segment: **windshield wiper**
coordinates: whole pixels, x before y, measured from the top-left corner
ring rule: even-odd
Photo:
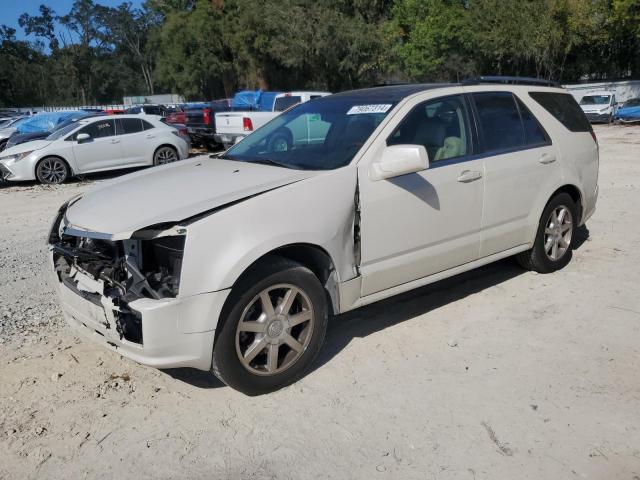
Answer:
[[[257,159],[253,160],[242,160],[248,163],[254,163],[259,164],[276,166],[290,169],[293,168],[292,166],[287,164],[283,163],[270,159]]]

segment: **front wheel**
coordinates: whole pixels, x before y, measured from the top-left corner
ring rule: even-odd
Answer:
[[[221,319],[222,324],[217,335],[213,353],[212,372],[226,384],[248,395],[257,395],[272,392],[290,384],[302,377],[312,363],[323,342],[328,320],[328,308],[325,292],[317,277],[307,268],[295,262],[275,256],[270,261],[252,272],[234,288]]]
[[[533,247],[529,250],[517,255],[517,260],[524,268],[542,273],[550,273],[566,266],[572,258],[572,243],[578,219],[577,207],[571,196],[564,192],[556,195],[548,203],[541,217]]]
[[[39,182],[43,184],[59,184],[64,182],[69,176],[69,169],[65,161],[59,158],[53,157],[42,159],[36,166],[36,176]]]

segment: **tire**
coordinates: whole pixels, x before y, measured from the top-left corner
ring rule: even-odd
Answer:
[[[328,320],[328,306],[325,290],[311,270],[295,262],[279,257],[270,257],[268,261],[247,274],[232,291],[221,316],[213,351],[212,372],[225,384],[248,395],[259,395],[275,391],[293,383],[304,375],[313,362],[323,343]],[[273,311],[265,307],[265,301],[271,303]]]
[[[63,159],[56,157],[46,157],[38,162],[36,166],[35,172],[37,180],[41,183],[51,185],[56,184],[60,184],[67,180],[70,174],[70,170],[67,163]]]
[[[288,132],[282,131],[276,131],[271,137],[268,144],[268,152],[277,152],[288,151],[292,148],[293,142],[291,136]]]
[[[155,153],[154,151],[153,162],[154,166],[167,164],[172,163],[179,160],[179,156],[177,151],[173,146],[163,145],[156,149]]]
[[[573,240],[575,239],[576,224],[578,220],[578,210],[577,206],[569,194],[563,192],[554,196],[548,203],[544,210],[540,220],[533,247],[529,250],[519,254],[515,257],[523,268],[541,273],[550,273],[563,268],[568,264],[572,257]],[[555,213],[556,219],[552,218]]]

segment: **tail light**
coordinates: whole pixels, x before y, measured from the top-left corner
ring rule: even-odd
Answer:
[[[247,117],[243,117],[243,130],[246,131],[253,131],[253,127],[251,119]]]
[[[211,124],[211,110],[208,108],[204,108],[203,111],[203,118],[204,124],[209,125]]]

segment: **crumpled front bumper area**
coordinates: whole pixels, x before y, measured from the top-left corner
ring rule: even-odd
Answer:
[[[202,370],[210,370],[213,344],[215,331],[214,327],[229,291],[214,292],[183,298],[161,299],[139,299],[127,304],[131,321],[139,325],[139,330],[127,337],[122,334],[117,323],[117,313],[114,309],[111,300],[96,292],[87,291],[85,285],[75,289],[70,281],[62,281],[57,274],[54,280],[66,320],[74,328],[89,338],[116,352],[137,362],[158,368],[192,367]]]
[[[69,324],[95,341],[137,362],[159,368],[189,367],[210,370],[215,329],[229,290],[182,296],[179,292],[184,235],[162,235],[158,238],[149,232],[139,238],[122,241],[99,240],[99,234],[86,233],[79,237],[60,227],[61,218],[57,218],[50,236],[50,262],[65,317]]]

